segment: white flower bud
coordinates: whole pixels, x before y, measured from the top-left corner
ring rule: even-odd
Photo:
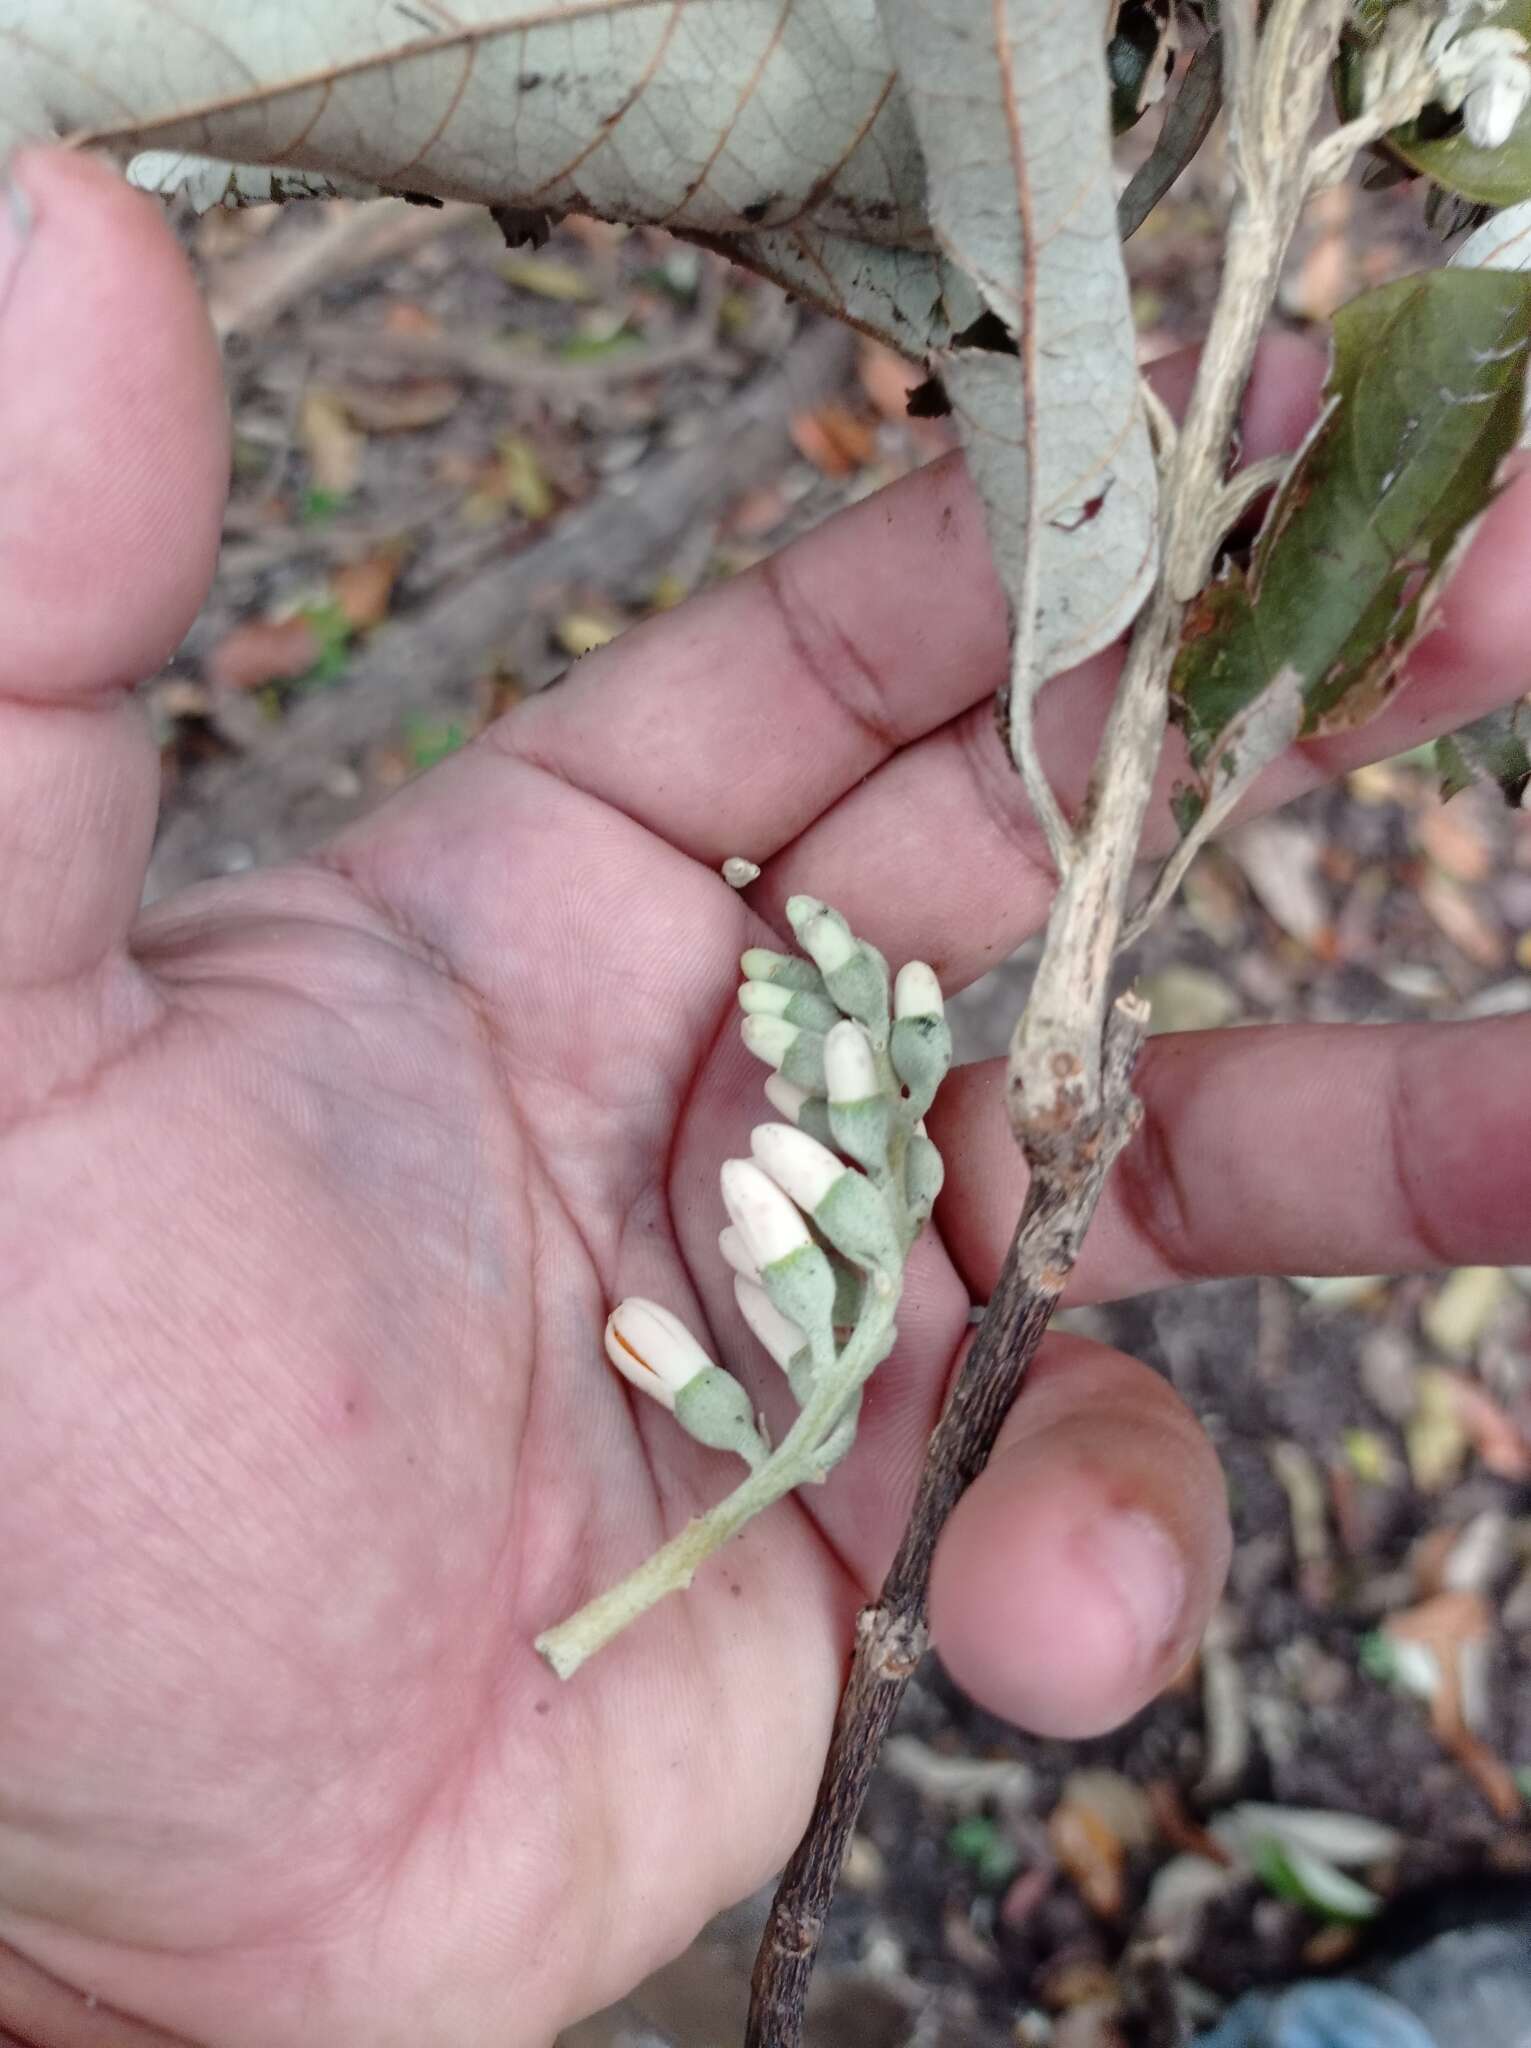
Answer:
[[[833,1103],[855,1103],[878,1097],[880,1089],[876,1063],[869,1039],[859,1024],[845,1019],[827,1033],[825,1045],[825,1068],[828,1098]]]
[[[769,1066],[779,1069],[799,1035],[799,1027],[787,1023],[780,1016],[760,1015],[747,1015],[742,1022],[741,1033],[746,1049]]]
[[[816,899],[799,895],[789,899],[786,906],[787,916],[801,944],[822,974],[828,975],[849,961],[859,948],[843,918]]]
[[[742,954],[740,962],[741,971],[747,979],[782,984],[794,989],[822,993],[823,981],[817,970],[807,960],[762,948],[749,948]]]
[[[776,1182],[754,1160],[732,1159],[723,1162],[720,1176],[724,1203],[749,1256],[759,1270],[813,1242],[804,1219]]]
[[[668,1409],[674,1411],[677,1394],[699,1374],[714,1369],[714,1362],[672,1311],[643,1297],[629,1297],[614,1307],[605,1326],[605,1346],[608,1357],[623,1376]]]
[[[811,1098],[808,1091],[787,1080],[778,1073],[773,1072],[764,1080],[764,1093],[771,1104],[785,1120],[795,1124],[799,1121],[802,1109]]]
[[[735,1297],[746,1324],[774,1361],[785,1370],[807,1346],[807,1337],[799,1327],[777,1309],[761,1286],[742,1275],[736,1275],[734,1286]]]
[[[786,1124],[768,1123],[756,1127],[751,1134],[751,1152],[773,1182],[803,1210],[812,1213],[841,1178],[851,1170],[833,1152],[800,1129]],[[762,1267],[771,1263],[769,1259],[760,1260]]]
[[[1462,116],[1468,140],[1480,149],[1498,149],[1508,141],[1531,97],[1531,68],[1522,56],[1500,54],[1490,57],[1473,72],[1462,104]]]
[[[737,991],[739,1005],[746,1015],[770,1016],[778,1017],[783,1015],[797,992],[787,985],[751,980],[745,980]]]
[[[939,981],[931,967],[922,961],[910,961],[898,970],[894,988],[894,1019],[918,1016],[940,1016],[944,1014],[944,1001]]]
[[[738,1229],[733,1225],[728,1225],[720,1232],[718,1242],[720,1251],[725,1261],[736,1274],[758,1283],[759,1271],[750,1256]]]

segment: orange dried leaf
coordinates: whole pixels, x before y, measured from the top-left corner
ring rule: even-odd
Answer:
[[[823,474],[832,479],[845,478],[866,465],[875,450],[875,428],[835,400],[814,410],[793,414],[790,424],[791,439],[801,455]]]
[[[1121,1840],[1098,1812],[1084,1804],[1065,1799],[1054,1811],[1048,1822],[1048,1838],[1056,1859],[1093,1912],[1103,1919],[1114,1920],[1121,1914],[1125,1900],[1125,1849]]]
[[[395,551],[387,550],[341,568],[332,579],[333,601],[353,632],[363,632],[375,627],[387,616],[391,594],[400,566],[400,557]]]
[[[1449,806],[1437,800],[1421,811],[1415,824],[1419,842],[1434,864],[1459,883],[1476,883],[1486,880],[1494,868],[1494,850],[1488,839],[1481,814],[1459,798]]]
[[[415,302],[407,300],[393,300],[385,313],[382,324],[386,332],[408,335],[432,335],[440,332],[442,322],[426,308]]]
[[[255,690],[275,682],[297,679],[315,666],[323,652],[317,633],[308,619],[300,616],[284,620],[253,621],[233,628],[210,653],[204,666],[208,682],[218,690]]]
[[[1517,1420],[1478,1382],[1460,1374],[1442,1372],[1441,1378],[1448,1383],[1460,1421],[1484,1467],[1495,1476],[1518,1484],[1531,1478],[1531,1444]]]
[[[862,346],[859,359],[859,375],[864,393],[881,417],[895,424],[906,422],[909,395],[925,381],[924,373],[916,366],[884,345],[868,342]]]
[[[1430,1652],[1439,1675],[1429,1703],[1432,1730],[1442,1747],[1463,1766],[1497,1815],[1507,1821],[1520,1816],[1524,1805],[1512,1771],[1468,1726],[1464,1703],[1464,1658],[1493,1637],[1494,1613],[1481,1595],[1463,1590],[1444,1591],[1404,1612],[1389,1617],[1382,1627],[1385,1635],[1397,1642],[1416,1645]]]
[[[381,434],[412,432],[441,423],[455,411],[465,395],[462,386],[448,378],[421,378],[386,384],[348,384],[336,392],[352,425],[366,433]]]
[[[339,497],[349,496],[359,479],[365,444],[348,417],[340,396],[335,391],[315,386],[305,392],[300,409],[300,432],[315,487]]]
[[[1442,871],[1433,869],[1422,877],[1419,887],[1420,902],[1450,943],[1474,964],[1491,970],[1504,966],[1508,950],[1505,937],[1496,921],[1471,892]]]

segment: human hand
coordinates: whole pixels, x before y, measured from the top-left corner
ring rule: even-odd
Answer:
[[[310,860],[194,890],[134,921],[154,816],[154,751],[126,686],[183,633],[211,573],[227,450],[218,361],[188,277],[153,211],[87,161],[30,153],[19,167],[36,226],[0,283],[0,1943],[75,1991],[216,2048],[544,2044],[563,2021],[618,1994],[781,1861],[807,1818],[858,1607],[892,1552],[969,1309],[990,1287],[1021,1193],[992,1070],[953,1075],[934,1118],[950,1190],[910,1267],[899,1348],[870,1386],[857,1448],[825,1488],[766,1515],[698,1578],[561,1688],[531,1650],[532,1636],[618,1576],[732,1481],[732,1469],[630,1396],[600,1355],[604,1314],[628,1292],[670,1304],[779,1412],[782,1388],[738,1323],[716,1246],[718,1166],[760,1116],[759,1075],[734,1031],[736,960],[799,887],[832,900],[893,958],[927,957],[952,989],[1004,957],[1046,914],[1046,862],[994,735],[990,698],[1005,665],[1005,617],[961,469],[945,463],[845,515],[761,570],[633,632]],[[1147,1125],[1117,1172],[1074,1289],[1093,1300],[1206,1273],[1372,1269],[1531,1257],[1531,1148],[1508,1076],[1526,1053],[1526,1019],[1454,1027],[1254,1031],[1155,1042],[1141,1070]],[[1218,1591],[1229,1542],[1212,1451],[1162,1380],[1115,1352],[1065,1338],[1046,1347],[993,1462],[947,1529],[933,1587],[934,1636],[956,1677],[991,1707],[1045,1733],[1083,1735],[1132,1713],[1185,1658]],[[1267,802],[1464,719],[1524,683],[1526,487],[1492,513],[1400,705],[1361,735],[1300,750],[1264,786]],[[1288,442],[1313,401],[1312,360],[1289,345],[1268,352],[1245,421],[1251,454]],[[1053,692],[1044,718],[1061,783],[1078,788],[1111,682],[1105,660]],[[0,2028],[48,1988],[0,1967]],[[744,902],[716,874],[736,851],[765,868]]]

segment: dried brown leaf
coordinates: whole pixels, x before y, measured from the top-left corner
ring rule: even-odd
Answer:
[[[1125,1903],[1125,1845],[1117,1833],[1094,1806],[1066,1798],[1054,1810],[1048,1821],[1048,1841],[1059,1864],[1096,1916],[1111,1921],[1119,1918]]]
[[[447,378],[418,378],[391,384],[349,383],[336,388],[335,395],[350,422],[363,433],[382,434],[413,432],[442,423],[455,411],[464,398],[463,386]]]
[[[315,385],[306,391],[301,402],[299,428],[313,483],[318,489],[341,499],[350,495],[359,480],[366,442],[351,422],[343,398],[333,390]]]
[[[837,480],[854,474],[870,461],[876,448],[875,427],[838,401],[831,401],[813,410],[795,413],[790,424],[791,438],[799,453],[825,476]]]
[[[274,682],[294,680],[314,668],[323,650],[314,626],[303,616],[282,620],[253,621],[237,626],[225,635],[208,656],[205,665],[207,680],[215,689],[245,691],[262,688]]]
[[[392,592],[403,560],[398,551],[389,549],[339,568],[332,579],[332,596],[334,603],[353,632],[365,632],[376,626],[387,616]]]

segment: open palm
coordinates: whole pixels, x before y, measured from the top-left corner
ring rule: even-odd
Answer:
[[[699,1577],[563,1688],[533,1654],[532,1636],[628,1569],[735,1476],[605,1369],[599,1327],[617,1297],[642,1292],[675,1307],[779,1417],[785,1388],[741,1329],[717,1252],[717,1170],[761,1113],[758,1077],[733,1031],[735,964],[795,887],[831,898],[893,958],[924,956],[956,987],[1008,952],[1045,913],[1047,877],[987,713],[1005,628],[960,470],[930,471],[740,582],[627,639],[306,863],[196,890],[132,923],[154,818],[153,753],[123,684],[182,631],[209,572],[224,459],[217,361],[177,255],[150,212],[89,164],[33,156],[22,171],[37,219],[0,308],[0,1369],[0,1941],[61,1982],[201,2042],[544,2044],[563,2021],[618,1994],[784,1856],[807,1813],[857,1606],[890,1554],[969,1310],[991,1284],[1020,1192],[987,1069],[954,1075],[936,1119],[952,1190],[910,1273],[899,1350],[873,1383],[859,1445],[826,1489],[768,1514]],[[1161,1044],[1144,1067],[1149,1133],[1124,1164],[1079,1281],[1096,1298],[1203,1271],[1312,1270],[1526,1256],[1531,1167],[1495,1086],[1525,1045],[1513,1020],[1432,1032],[1249,1033]],[[1161,1381],[1114,1353],[1060,1341],[947,1535],[933,1592],[936,1636],[954,1672],[998,1709],[1060,1734],[1106,1726],[1145,1699],[1191,1645],[1219,1584],[1228,1542],[1211,1451]],[[1464,574],[1481,598],[1367,751],[1461,718],[1523,679],[1503,666],[1519,622],[1495,593],[1526,529],[1524,496],[1510,494]],[[1311,369],[1288,351],[1266,365],[1246,421],[1252,449],[1284,439],[1311,399]],[[1071,678],[1053,749],[1063,785],[1079,780],[1110,672]],[[745,903],[716,874],[733,851],[766,869]],[[1282,767],[1271,801],[1348,758]]]

